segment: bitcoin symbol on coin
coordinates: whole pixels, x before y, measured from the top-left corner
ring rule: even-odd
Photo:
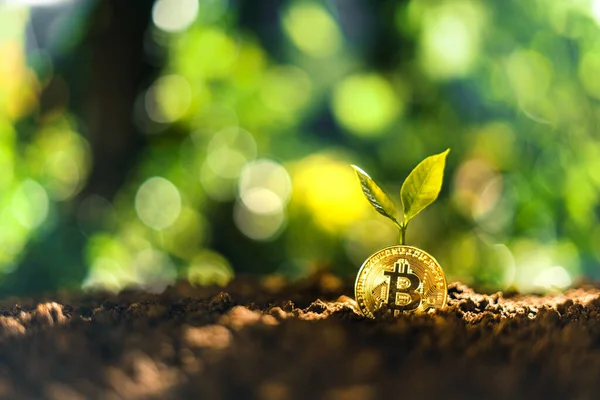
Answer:
[[[424,251],[410,246],[391,246],[377,252],[366,260],[359,271],[355,286],[355,297],[362,313],[369,317],[374,318],[376,312],[382,309],[391,311],[395,315],[405,312],[420,311],[444,307],[447,300],[447,286],[445,276],[440,266],[434,258]]]
[[[420,284],[420,278],[411,271],[408,261],[405,259],[399,259],[394,265],[394,271],[385,271],[384,275],[389,276],[390,280],[388,292],[388,308],[401,311],[411,311],[415,309],[420,305],[422,296],[416,291]],[[402,287],[398,287],[401,282]],[[408,297],[408,303],[406,302]]]

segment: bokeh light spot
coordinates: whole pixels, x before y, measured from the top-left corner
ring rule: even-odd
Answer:
[[[195,91],[195,86],[203,81],[215,78],[228,77],[235,62],[238,56],[239,49],[233,39],[220,29],[210,28],[194,28],[182,38],[182,40],[176,44],[177,58],[175,62],[176,69],[184,76],[191,81]]]
[[[260,205],[256,203],[250,203],[261,212],[256,212],[247,207],[244,203],[237,202],[234,208],[234,221],[239,230],[245,235],[253,240],[262,241],[272,240],[280,233],[286,219],[285,214],[281,208],[277,209],[271,205]],[[270,201],[277,201],[280,199],[270,191]]]
[[[570,286],[572,282],[571,278],[568,272],[561,266],[556,266],[545,269],[538,274],[534,280],[534,285],[541,287],[545,289],[564,289]]]
[[[165,32],[174,33],[183,31],[193,23],[198,13],[199,7],[199,0],[158,0],[154,5],[152,11],[152,20],[157,27]]]
[[[579,270],[580,262],[577,248],[571,242],[554,243],[547,245],[527,239],[522,239],[517,241],[512,247],[516,262],[515,287],[522,291],[527,291],[543,289],[563,289],[569,286],[572,282],[573,277],[576,276]]]
[[[381,135],[403,109],[403,103],[397,98],[391,85],[383,78],[375,74],[360,75],[350,76],[339,83],[335,88],[332,101],[333,112],[342,126],[357,135],[366,137]]]
[[[173,224],[180,214],[182,205],[179,191],[175,185],[165,178],[159,177],[152,177],[143,183],[139,188],[136,194],[135,201],[135,209],[138,216],[143,223],[149,227],[158,230],[162,230]]]
[[[257,210],[270,210],[275,211],[276,208],[281,209],[287,204],[291,193],[291,180],[285,168],[272,160],[262,159],[247,164],[244,168],[240,176],[238,187],[239,196],[247,207],[257,213],[262,213]],[[263,197],[270,206],[266,207],[262,203]]]
[[[244,205],[253,213],[264,215],[279,213],[283,210],[283,205],[282,200],[279,196],[269,189],[257,187],[259,188],[253,188],[246,190],[242,198]]]
[[[120,264],[111,258],[99,257],[93,261],[87,276],[82,285],[82,289],[87,290],[104,290],[116,293],[123,289],[125,287],[134,283],[134,277],[129,275]]]
[[[207,147],[207,164],[216,174],[225,178],[237,178],[245,164],[256,157],[256,143],[253,137],[249,132],[237,127],[231,127],[223,130],[214,135]]]
[[[420,43],[421,47],[421,63],[425,71],[433,78],[444,79],[463,76],[468,73],[474,64],[479,47],[480,28],[483,16],[481,10],[472,2],[452,1],[426,11],[423,18],[422,35]]]
[[[287,34],[296,47],[307,54],[314,57],[324,57],[335,53],[339,48],[341,44],[341,37],[338,26],[330,14],[319,4],[312,2],[293,2],[283,16],[283,26]]]
[[[48,182],[47,186],[54,200],[62,201],[70,198],[76,193],[81,181],[81,174],[79,166],[73,157],[66,151],[59,151],[52,155],[48,160],[46,164],[46,172],[54,178]]]
[[[177,278],[177,274],[175,266],[170,258],[166,253],[156,249],[149,248],[139,252],[133,260],[136,285],[152,293],[160,293],[169,285],[173,284]]]
[[[302,160],[293,167],[292,173],[293,189],[292,202],[294,206],[306,209],[318,224],[327,231],[337,232],[346,229],[357,220],[364,218],[372,211],[357,183],[355,173],[349,166],[347,162],[340,161],[330,155],[318,154]]]
[[[234,273],[228,261],[221,255],[209,250],[205,250],[194,257],[188,268],[187,274],[187,278],[190,283],[197,285],[207,285],[216,284],[224,287],[233,277]]]
[[[49,201],[47,193],[40,184],[33,180],[28,179],[20,184],[13,195],[12,202],[12,211],[17,220],[26,228],[33,229],[37,227],[46,220],[49,209]]]
[[[227,201],[233,199],[235,195],[236,182],[236,178],[226,178],[215,173],[213,169],[205,161],[200,168],[199,175],[199,181],[205,193],[211,198],[218,201]]]
[[[147,92],[145,98],[145,106],[148,116],[152,121],[160,123],[170,123],[175,121],[182,117],[190,107],[192,95],[190,85],[186,79],[179,75],[167,75],[158,79]]]

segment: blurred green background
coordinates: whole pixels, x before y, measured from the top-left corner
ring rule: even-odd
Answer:
[[[600,0],[546,1],[421,0],[403,1],[336,0],[319,1],[163,0],[150,1],[34,0],[22,2],[0,2],[0,293],[4,295],[77,288],[102,288],[115,291],[133,285],[158,292],[179,278],[198,284],[226,284],[236,273],[277,274],[294,279],[324,270],[351,277],[370,253],[399,241],[395,227],[372,209],[362,195],[350,163],[364,168],[399,203],[399,188],[411,169],[426,156],[451,148],[441,198],[412,222],[406,240],[436,256],[450,278],[492,289],[515,288],[526,291],[567,287],[581,278],[599,278],[600,247]]]

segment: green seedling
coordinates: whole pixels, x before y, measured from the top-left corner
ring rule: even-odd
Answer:
[[[443,152],[426,158],[413,169],[402,185],[400,192],[400,197],[403,208],[403,222],[398,222],[396,206],[392,200],[374,181],[367,173],[357,166],[352,165],[359,179],[362,190],[367,199],[377,212],[393,221],[400,232],[400,244],[405,245],[406,230],[411,219],[436,200],[441,189],[446,159],[449,149]]]

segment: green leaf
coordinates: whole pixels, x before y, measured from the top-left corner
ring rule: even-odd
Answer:
[[[365,171],[354,165],[352,165],[359,179],[363,193],[364,193],[367,199],[376,210],[379,213],[391,219],[398,227],[399,225],[396,219],[397,212],[394,204],[390,198],[372,179]]]
[[[411,219],[437,199],[442,186],[446,157],[450,150],[449,148],[445,152],[428,157],[420,163],[415,168],[409,175],[403,184],[400,193],[401,198],[404,211],[404,225],[406,226]]]

